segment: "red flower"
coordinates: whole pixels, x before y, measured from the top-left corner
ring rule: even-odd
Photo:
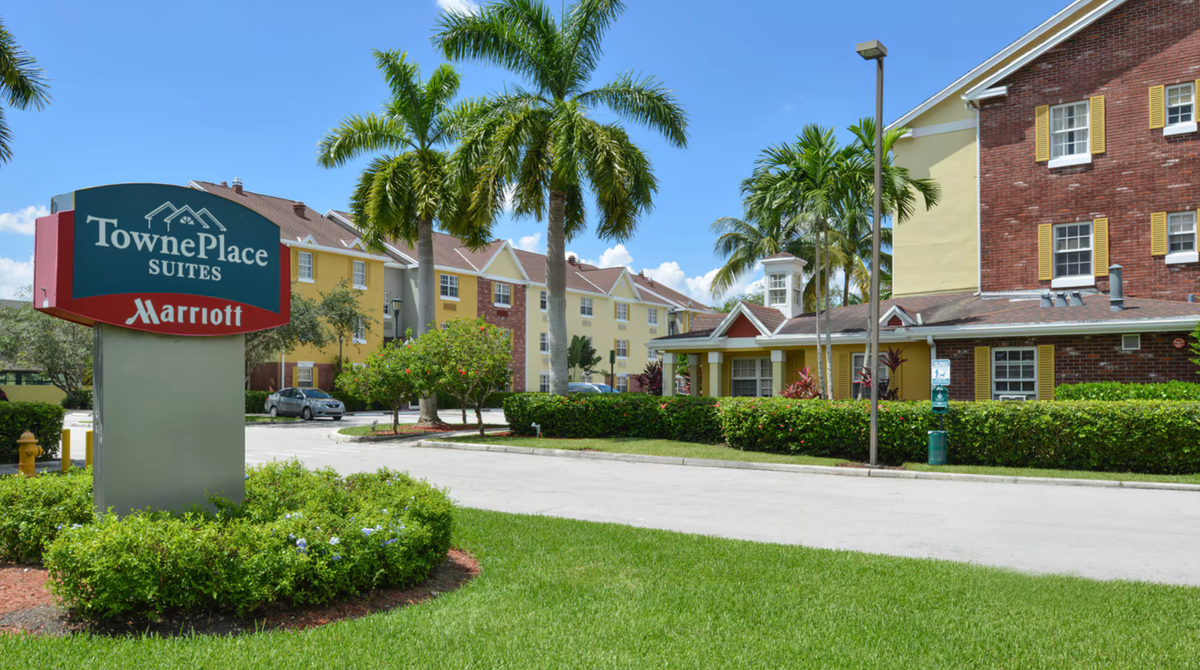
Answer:
[[[409,369],[405,369],[405,373],[408,374],[412,373],[411,372],[411,370]]]

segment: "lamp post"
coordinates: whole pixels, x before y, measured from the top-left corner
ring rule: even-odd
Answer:
[[[391,313],[393,325],[393,334],[394,346],[398,347],[400,338],[400,325],[399,320],[400,308],[402,304],[402,299],[398,298],[393,298],[391,301]]]
[[[884,62],[887,52],[885,46],[877,40],[857,44],[856,51],[864,60],[876,60],[876,108],[874,162],[873,234],[870,295],[870,333],[871,343],[868,366],[872,370],[870,392],[870,467],[878,466],[878,368],[879,332],[878,325],[880,308],[879,299],[879,272],[881,239],[882,177],[883,88]]]

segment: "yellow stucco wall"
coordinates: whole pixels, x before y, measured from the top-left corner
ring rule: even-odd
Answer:
[[[342,349],[344,356],[354,362],[361,362],[383,342],[382,308],[384,297],[384,261],[365,258],[357,258],[317,249],[307,249],[291,248],[293,289],[306,297],[321,300],[321,293],[330,291],[342,280],[352,281],[352,261],[357,260],[365,262],[367,274],[366,289],[360,291],[360,306],[377,321],[366,329],[366,344],[355,344],[348,337],[344,339]],[[338,353],[337,341],[322,351],[307,345],[287,353],[287,362],[308,361],[316,363],[335,363]],[[313,282],[302,282],[298,280],[298,258],[301,251],[313,253]]]
[[[59,405],[65,397],[65,393],[56,387],[49,385],[23,385],[0,385],[0,390],[3,390],[11,402],[45,402]]]
[[[477,297],[478,281],[476,276],[444,271],[439,269],[436,273],[437,286],[435,293],[437,300],[435,310],[437,324],[460,318],[474,319],[477,315]],[[458,277],[459,285],[459,301],[442,299],[440,293],[440,283],[442,274],[446,274]]]

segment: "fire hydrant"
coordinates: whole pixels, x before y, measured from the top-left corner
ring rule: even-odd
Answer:
[[[38,444],[35,436],[31,432],[27,431],[17,440],[19,453],[19,471],[27,477],[32,477],[36,476],[35,465],[35,458],[42,454],[42,450]]]

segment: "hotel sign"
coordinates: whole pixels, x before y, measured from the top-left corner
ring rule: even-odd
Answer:
[[[53,200],[52,215],[36,220],[34,305],[36,309],[89,326],[100,323],[161,334],[196,336],[230,335],[268,329],[290,321],[290,255],[281,243],[278,225],[237,202],[199,190],[162,184],[120,184],[79,190]]]

